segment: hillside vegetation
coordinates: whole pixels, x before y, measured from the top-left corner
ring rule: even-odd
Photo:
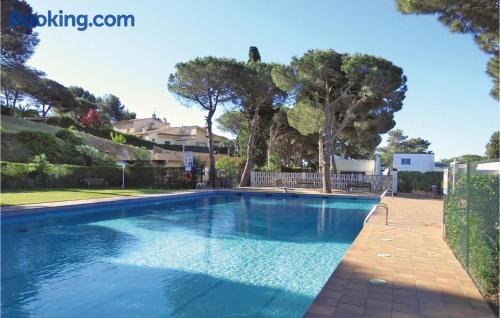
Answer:
[[[45,150],[50,151],[67,151],[70,146],[76,146],[74,141],[62,140],[55,135],[64,128],[41,123],[28,121],[18,118],[2,115],[0,125],[2,132],[2,160],[16,162],[28,162],[40,151],[44,151],[44,149],[34,149],[27,139],[41,139],[38,145],[43,147],[44,143],[47,146]],[[74,135],[81,138],[82,144],[93,147],[104,154],[121,159],[132,159],[150,155],[147,151],[143,149],[129,145],[116,143],[110,140],[79,131],[72,131]],[[62,163],[86,164],[79,162],[75,162],[70,158],[62,159],[69,153],[55,153],[56,161]],[[71,145],[65,145],[64,142],[71,143]]]

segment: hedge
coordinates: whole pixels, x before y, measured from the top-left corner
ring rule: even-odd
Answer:
[[[122,180],[122,168],[118,166],[79,166],[63,164],[51,164],[46,174],[42,176],[36,171],[36,165],[31,163],[26,164],[22,163],[1,162],[1,186],[6,189],[48,187],[54,188],[79,187],[83,186],[82,179],[87,178],[100,178],[105,179],[111,187],[117,187],[121,186]],[[196,184],[196,178],[194,175],[191,181],[185,180],[183,170],[179,168],[157,167],[147,167],[127,166],[125,172],[125,185],[132,187],[150,187],[173,188],[194,188]]]
[[[398,191],[402,193],[410,193],[418,191],[428,192],[432,192],[432,185],[438,185],[438,192],[442,194],[442,186],[443,172],[426,172],[424,173],[416,171],[398,171]]]
[[[458,167],[454,179],[450,172],[448,184],[449,186],[448,193],[445,197],[445,209],[446,239],[454,253],[464,266],[475,282],[484,297],[498,313],[499,273],[499,219],[498,215],[499,199],[499,175],[480,174],[472,167],[469,175],[466,168]]]

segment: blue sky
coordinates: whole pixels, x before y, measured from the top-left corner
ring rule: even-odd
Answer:
[[[62,10],[67,14],[134,14],[135,28],[91,28],[82,32],[72,28],[38,28],[41,41],[29,64],[46,72],[49,77],[66,85],[82,86],[97,95],[109,93],[117,95],[127,107],[142,117],[150,116],[154,111],[174,124],[204,124],[204,113],[196,109],[187,109],[178,103],[166,89],[169,74],[173,72],[176,63],[197,57],[210,55],[247,60],[249,45],[257,46],[264,61],[286,63],[295,55],[301,55],[309,49],[333,49],[340,52],[358,52],[381,56],[402,67],[408,78],[408,92],[403,108],[396,116],[397,127],[411,137],[421,137],[429,140],[438,159],[467,153],[482,154],[492,132],[499,128],[499,104],[487,94],[493,84],[485,72],[488,57],[479,50],[470,35],[452,34],[432,16],[405,16],[398,12],[394,1],[338,0],[274,0],[233,1],[229,0],[194,1],[73,0],[69,1],[27,0],[41,14]]]

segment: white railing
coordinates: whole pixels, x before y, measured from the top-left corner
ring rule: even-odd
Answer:
[[[251,172],[251,187],[272,187],[279,186],[303,188],[322,188],[322,173],[308,173],[266,172]],[[380,175],[345,174],[344,174],[331,174],[332,189],[346,190],[348,183],[370,183],[372,192],[380,192],[392,187],[392,176]]]

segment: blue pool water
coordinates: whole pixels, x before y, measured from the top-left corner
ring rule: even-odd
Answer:
[[[224,194],[218,195],[191,196],[183,200],[160,200],[57,212],[3,219],[1,257],[2,272],[1,303],[2,317],[271,317],[301,317],[338,264],[363,226],[363,221],[376,201],[367,199],[331,198]]]

